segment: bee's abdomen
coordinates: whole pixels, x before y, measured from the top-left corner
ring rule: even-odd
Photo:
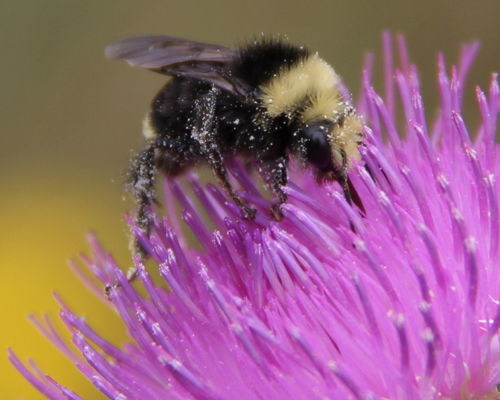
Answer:
[[[158,134],[155,138],[156,144],[155,162],[156,166],[169,176],[174,176],[184,173],[186,169],[197,164],[203,156],[200,144],[194,137],[192,133],[196,117],[195,102],[197,95],[201,95],[211,87],[206,84],[181,78],[174,78],[162,88],[153,101],[151,110],[148,117],[151,130]]]

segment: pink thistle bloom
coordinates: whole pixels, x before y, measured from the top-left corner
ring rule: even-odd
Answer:
[[[365,144],[361,149],[364,162],[349,174],[367,214],[347,205],[338,184],[319,187],[309,173],[292,173],[283,223],[276,223],[267,215],[271,203],[260,195],[253,180],[237,162],[232,164],[232,177],[241,184],[243,198],[260,209],[254,222],[241,219],[240,210],[214,186],[202,187],[195,174],[187,177],[199,206],[192,202],[193,195],[173,181],[165,185],[168,218],[157,218],[151,239],[135,228],[135,233],[158,266],[170,290],[166,291],[154,286],[143,266],[137,263],[140,280],[149,297],[141,298],[109,256],[92,240],[93,258],[85,263],[103,284],[119,283],[120,287],[112,290],[110,306],[119,312],[134,342],[121,350],[104,340],[62,303],[61,318],[71,333],[76,352],[65,344],[48,320],[35,325],[75,362],[76,367],[109,399],[409,399],[499,399],[500,369],[500,251],[498,198],[500,165],[495,138],[500,96],[496,74],[487,93],[478,88],[476,94],[482,121],[473,141],[461,115],[464,81],[479,46],[465,46],[458,65],[448,77],[442,55],[439,60],[440,113],[432,126],[427,124],[415,66],[409,63],[403,39],[399,38],[401,70],[393,70],[389,35],[384,35],[386,80],[384,100],[371,87],[369,58],[364,75],[364,88],[357,111],[365,117]],[[11,363],[49,399],[81,399],[39,371],[32,363],[30,372],[11,352]],[[202,253],[188,247],[172,202],[174,197],[183,209],[182,218],[203,247]],[[400,131],[395,121],[396,91],[406,122]],[[210,229],[201,212],[206,212],[216,229]],[[102,289],[87,282],[102,297]]]

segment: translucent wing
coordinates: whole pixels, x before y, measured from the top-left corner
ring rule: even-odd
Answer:
[[[166,36],[153,36],[151,37],[141,37],[122,40],[108,46],[105,51],[105,57],[125,59],[131,66],[140,66],[149,69],[156,69],[165,68],[173,64],[189,62],[201,62],[224,63],[231,61],[238,51],[221,46],[207,44]]]
[[[221,46],[202,43],[166,36],[153,36],[151,37],[141,37],[122,40],[108,46],[105,50],[106,57],[113,59],[123,59],[133,66],[138,66],[171,76],[179,76],[196,79],[209,83],[226,90],[245,96],[249,93],[250,89],[244,82],[237,78],[232,76],[229,65],[238,54],[237,50]]]

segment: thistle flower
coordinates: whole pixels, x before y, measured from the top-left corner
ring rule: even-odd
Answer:
[[[54,344],[75,361],[75,365],[98,389],[111,399],[474,399],[498,398],[500,378],[500,251],[498,198],[500,187],[495,178],[500,171],[495,142],[497,116],[500,109],[500,95],[496,74],[486,95],[480,88],[475,91],[482,121],[473,141],[461,115],[464,81],[478,47],[475,43],[464,48],[458,65],[448,77],[442,55],[439,59],[440,112],[432,127],[426,121],[416,69],[409,63],[403,38],[398,37],[401,70],[393,70],[390,37],[384,35],[385,93],[384,100],[370,87],[371,58],[364,71],[364,86],[358,110],[365,118],[365,144],[361,149],[364,165],[357,165],[350,176],[367,212],[348,206],[337,184],[319,187],[308,173],[293,173],[287,192],[290,202],[283,207],[284,221],[276,224],[266,215],[271,203],[260,195],[251,176],[237,163],[232,163],[232,176],[241,184],[243,198],[261,210],[254,221],[241,220],[238,209],[213,185],[202,186],[194,174],[187,178],[196,200],[174,180],[165,185],[168,218],[157,217],[150,239],[135,227],[134,232],[157,265],[169,290],[155,287],[143,266],[136,261],[140,279],[149,296],[141,298],[109,255],[92,238],[93,258],[85,263],[103,284],[120,283],[111,293],[110,306],[118,310],[134,343],[120,349],[105,341],[62,303],[61,318],[71,333],[76,352],[64,343],[49,321],[35,324]],[[34,368],[30,371],[11,353],[12,364],[49,399],[81,399]],[[199,252],[189,247],[173,204],[174,197],[183,209],[181,216],[204,250]],[[400,132],[395,121],[395,88],[406,120]],[[216,228],[212,232],[201,213],[205,211]],[[102,290],[86,281],[100,297]]]

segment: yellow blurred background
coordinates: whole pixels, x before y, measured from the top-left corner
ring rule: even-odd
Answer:
[[[500,1],[423,0],[416,2],[385,0],[342,1],[338,0],[280,1],[265,0],[243,1],[202,1],[2,0],[0,7],[0,191],[0,399],[42,399],[41,395],[31,388],[6,360],[6,347],[12,347],[24,362],[31,356],[45,372],[86,399],[103,399],[65,358],[55,350],[27,320],[28,313],[40,316],[47,313],[56,321],[58,308],[51,295],[57,292],[77,314],[82,316],[106,338],[117,343],[127,340],[119,319],[89,293],[68,268],[66,260],[88,250],[84,235],[90,230],[97,232],[103,244],[124,268],[130,264],[123,215],[132,205],[123,199],[122,173],[127,167],[132,151],[140,148],[141,121],[153,96],[165,81],[165,77],[104,59],[104,46],[118,39],[138,35],[162,34],[231,46],[261,33],[288,35],[291,41],[309,46],[335,67],[355,96],[360,88],[361,65],[366,52],[373,50],[380,61],[381,32],[385,29],[405,34],[412,59],[419,66],[428,119],[432,119],[436,105],[436,58],[438,50],[443,50],[449,65],[457,59],[461,43],[480,39],[481,49],[466,90],[466,107],[474,107],[474,85],[487,86],[491,72],[500,70]],[[474,122],[475,109],[470,118]]]

